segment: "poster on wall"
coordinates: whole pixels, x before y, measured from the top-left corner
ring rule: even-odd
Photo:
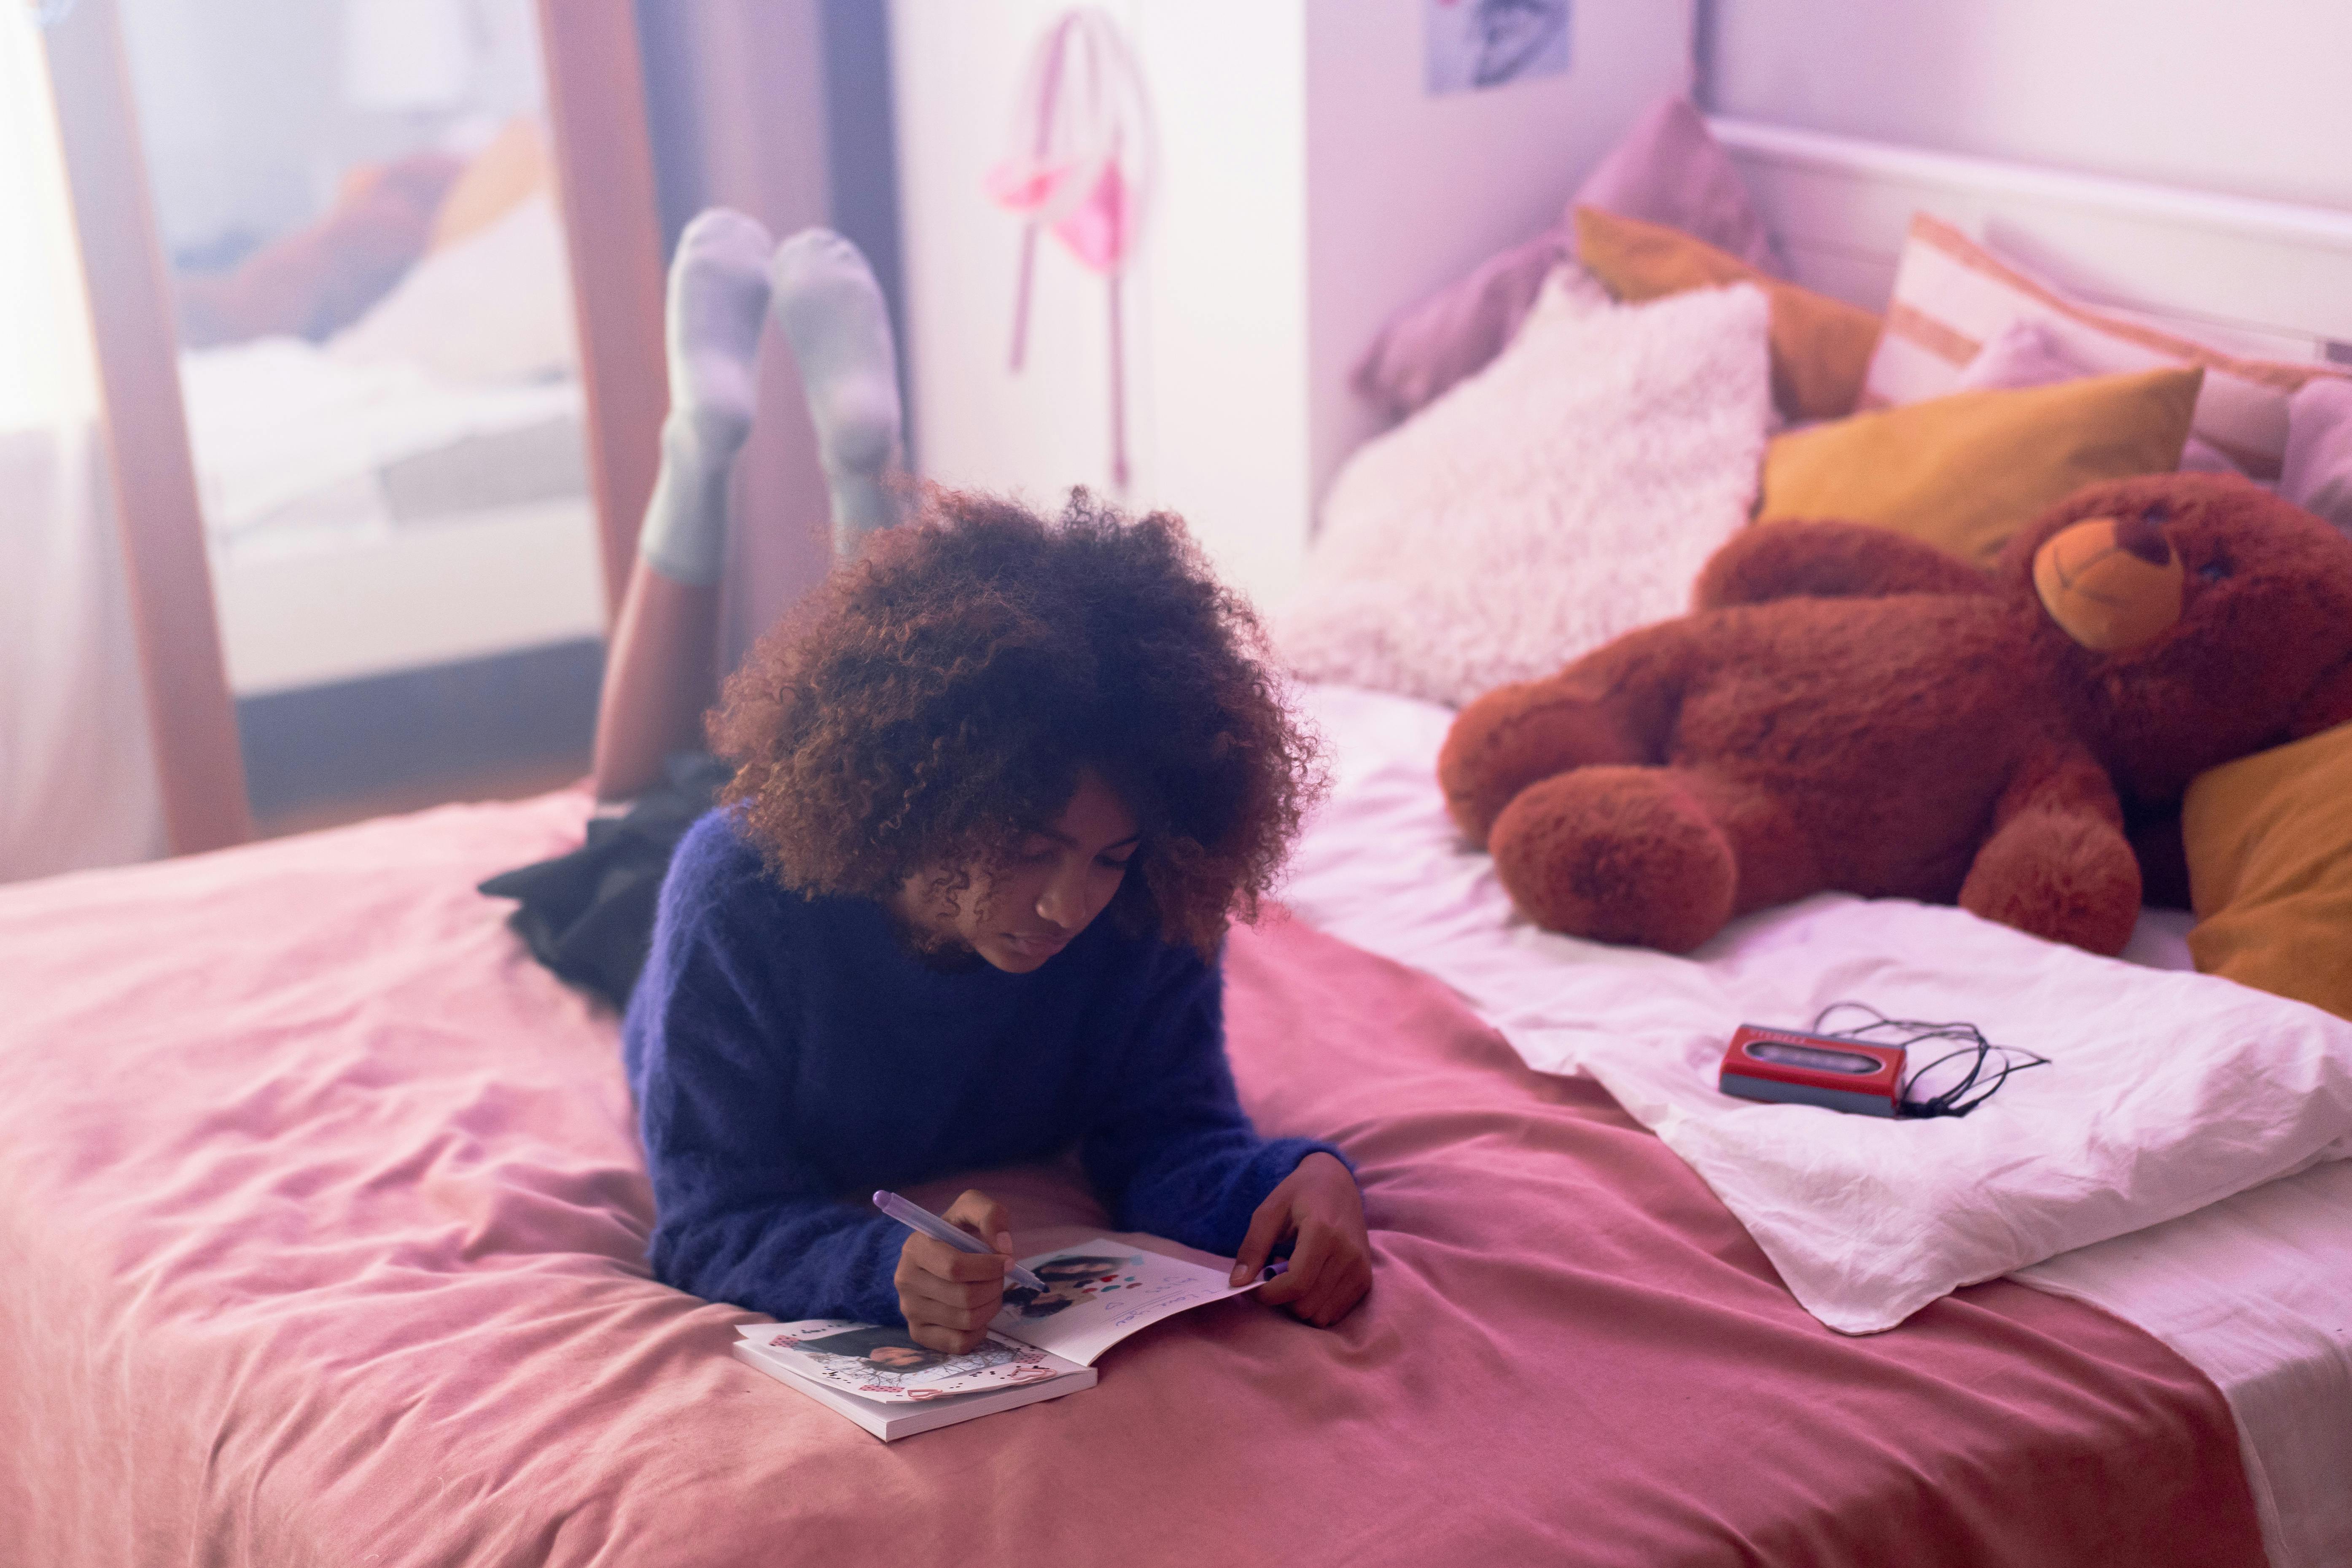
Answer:
[[[1570,64],[1570,0],[1423,0],[1426,91],[1434,96],[1477,90],[1566,72]]]

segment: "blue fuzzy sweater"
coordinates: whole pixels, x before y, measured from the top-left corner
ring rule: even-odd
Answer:
[[[906,951],[881,906],[865,900],[804,897],[780,885],[722,811],[704,817],[680,844],[661,892],[652,950],[625,1020],[625,1059],[638,1108],[657,1211],[649,1253],[657,1278],[682,1289],[789,1319],[824,1316],[900,1323],[892,1274],[906,1231],[870,1207],[871,1190],[1057,1155],[1074,1143],[1117,1228],[1155,1233],[1214,1253],[1236,1252],[1255,1206],[1309,1152],[1339,1152],[1308,1140],[1260,1140],[1239,1106],[1223,1047],[1222,973],[1188,949],[1122,934],[1099,919],[1036,972],[1018,976],[986,967],[945,973]]]

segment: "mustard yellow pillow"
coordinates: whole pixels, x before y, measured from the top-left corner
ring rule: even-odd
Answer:
[[[1772,277],[1677,229],[1623,217],[1587,205],[1574,211],[1579,261],[1623,302],[1640,302],[1695,289],[1752,281],[1769,297],[1773,391],[1777,405],[1790,418],[1837,417],[1853,412],[1862,390],[1882,324],[1873,313]]]
[[[1779,437],[1768,446],[1758,520],[1832,519],[1879,523],[1987,565],[2017,531],[2084,484],[2177,468],[2204,373],[2195,366],[2077,380],[2026,389],[1969,391],[1863,415]]]
[[[2352,724],[2346,725],[2212,769],[2193,781],[2183,805],[2183,833],[2197,922],[2188,939],[2197,967],[2352,1018]]]

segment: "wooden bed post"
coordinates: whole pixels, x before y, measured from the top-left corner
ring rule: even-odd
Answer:
[[[639,528],[658,467],[660,426],[668,406],[663,335],[665,263],[634,6],[629,0],[539,0],[554,155],[572,275],[587,410],[588,454],[595,496],[609,628],[629,581]]]
[[[252,833],[236,720],[224,665],[179,377],[175,325],[114,0],[86,0],[46,32],[47,53],[92,329],[113,493],[168,841],[175,855],[245,842]]]

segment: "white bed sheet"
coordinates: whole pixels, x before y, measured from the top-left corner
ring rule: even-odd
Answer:
[[[236,541],[292,512],[334,529],[388,528],[392,518],[375,477],[386,465],[469,439],[583,416],[583,395],[576,379],[480,385],[452,384],[407,363],[355,363],[294,338],[274,337],[183,354],[181,363],[191,443],[208,531],[219,542]]]
[[[2020,1282],[2095,1304],[2154,1335],[2213,1380],[2232,1409],[2273,1568],[2333,1568],[2352,1562],[2352,1162],[2333,1162],[2221,1201],[2189,1215],[2060,1256],[2013,1274]]]
[[[2274,1568],[2310,1568],[2352,1561],[2352,1165],[2339,1161],[2306,1170],[2160,1224],[2055,1257],[2015,1275],[2024,1282],[2091,1301],[2155,1335],[2213,1380],[2234,1411]],[[1300,916],[1353,942],[1424,969],[1449,984],[1538,1068],[1566,1071],[1559,1046],[1590,1021],[1562,1013],[1580,994],[1559,982],[1569,962],[1656,968],[1662,984],[1680,960],[1580,944],[1528,941],[1485,858],[1461,849],[1433,782],[1433,757],[1450,714],[1435,706],[1340,688],[1307,686],[1302,692],[1306,714],[1329,742],[1336,787],[1304,837],[1283,897]],[[2126,955],[2158,968],[2186,967],[2183,921],[2159,914],[2145,921]],[[1802,915],[1781,921],[1789,953],[1802,945]],[[2186,977],[2148,974],[2151,994]],[[2279,1002],[2288,1018],[2308,1010]]]
[[[183,354],[182,374],[231,692],[241,699],[603,635],[604,598],[581,441],[584,395],[576,378],[469,384],[436,376],[415,363],[359,358],[279,336]]]

